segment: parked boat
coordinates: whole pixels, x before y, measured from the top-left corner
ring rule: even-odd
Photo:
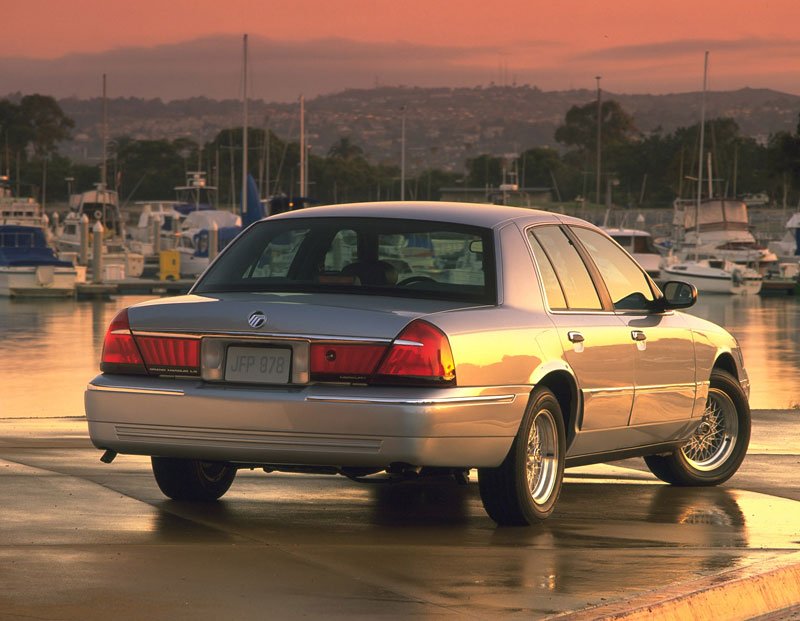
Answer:
[[[661,276],[661,267],[663,256],[656,247],[653,241],[652,235],[648,232],[640,229],[603,227],[604,231],[608,234],[621,246],[631,254],[634,258],[654,280],[659,280]]]
[[[730,294],[738,295],[742,294],[757,295],[761,289],[763,278],[760,273],[750,268],[722,259],[700,259],[683,261],[662,267],[663,278],[679,280],[691,283],[702,293]]]
[[[750,231],[747,206],[743,201],[723,198],[710,198],[698,202],[675,201],[675,222],[681,229],[682,240],[677,255],[680,260],[687,260],[696,256],[711,256],[742,265],[757,266],[759,271],[763,273],[776,264],[778,258],[776,254],[758,243]]]
[[[781,262],[792,262],[797,263],[800,259],[800,252],[798,252],[800,237],[800,212],[796,212],[790,217],[785,226],[786,232],[783,238],[778,241],[769,242],[769,249],[775,253]]]
[[[71,262],[59,260],[54,251],[48,244],[43,230],[38,226],[0,225],[0,296],[11,297],[69,297],[74,295],[78,272]]]
[[[59,229],[56,240],[56,247],[62,258],[78,256],[81,246],[80,222],[83,216],[87,216],[91,228],[96,222],[100,222],[104,229],[103,241],[104,245],[103,261],[119,279],[127,277],[138,277],[142,275],[144,267],[144,259],[143,254],[131,251],[127,244],[125,223],[120,211],[117,192],[108,189],[102,184],[97,184],[94,190],[90,190],[70,197],[70,210]]]
[[[177,243],[175,247],[180,256],[180,276],[191,278],[196,277],[204,271],[210,262],[210,249],[211,229],[216,226],[218,242],[217,252],[226,246],[242,229],[241,218],[237,215],[225,210],[205,210],[189,213],[183,221],[181,230],[177,235]]]

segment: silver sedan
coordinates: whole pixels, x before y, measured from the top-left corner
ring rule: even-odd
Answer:
[[[745,456],[750,435],[749,384],[738,343],[722,327],[679,312],[696,301],[696,290],[686,283],[668,282],[661,291],[622,248],[591,223],[553,213],[490,205],[403,202],[328,206],[287,213],[254,223],[223,251],[185,296],[140,303],[118,313],[107,330],[99,375],[89,383],[84,399],[91,438],[108,462],[118,453],[150,455],[156,483],[173,499],[216,500],[228,490],[239,468],[297,472],[337,472],[359,481],[376,476],[392,480],[447,472],[462,480],[471,468],[477,468],[481,498],[489,515],[499,524],[530,524],[550,516],[560,493],[564,467],[641,455],[658,478],[676,485],[715,485],[732,477]]]

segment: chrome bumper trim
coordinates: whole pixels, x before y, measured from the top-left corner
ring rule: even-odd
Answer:
[[[464,397],[422,398],[417,399],[399,398],[364,397],[323,395],[313,395],[306,397],[307,401],[362,404],[385,405],[418,406],[435,405],[445,405],[456,404],[461,405],[475,403],[485,404],[490,403],[514,403],[516,395],[508,394],[506,395],[499,395]]]
[[[139,394],[153,395],[176,396],[185,396],[185,391],[178,389],[156,389],[137,387],[124,387],[102,386],[92,384],[88,384],[87,389],[91,391],[120,393]]]

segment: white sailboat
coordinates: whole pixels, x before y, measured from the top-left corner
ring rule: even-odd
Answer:
[[[88,218],[91,227],[98,221],[103,227],[103,260],[106,272],[103,276],[103,280],[121,280],[127,277],[140,277],[144,269],[144,256],[129,249],[127,245],[125,222],[119,206],[118,192],[107,187],[106,149],[107,141],[106,86],[106,77],[104,73],[103,78],[103,127],[101,181],[95,185],[94,189],[70,196],[70,211],[65,217],[57,236],[56,245],[61,257],[74,260],[79,254],[81,249],[81,221],[84,215]]]
[[[703,243],[699,233],[703,232],[701,217],[703,178],[705,121],[705,115],[709,52],[705,51],[704,66],[697,182],[697,194],[694,202],[693,219],[695,230],[694,242],[684,251],[679,254],[679,262],[670,264],[666,262],[662,269],[664,276],[674,276],[695,286],[700,292],[730,294],[756,294],[761,290],[762,278],[758,272],[744,265],[737,264],[727,259],[716,256],[700,256],[700,249]],[[708,197],[712,201],[712,191],[711,176],[709,172],[708,184]],[[725,210],[723,205],[723,223]]]

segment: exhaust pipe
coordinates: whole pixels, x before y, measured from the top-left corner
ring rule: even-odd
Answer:
[[[117,457],[117,452],[110,449],[107,449],[100,458],[100,461],[104,463],[109,464]]]

